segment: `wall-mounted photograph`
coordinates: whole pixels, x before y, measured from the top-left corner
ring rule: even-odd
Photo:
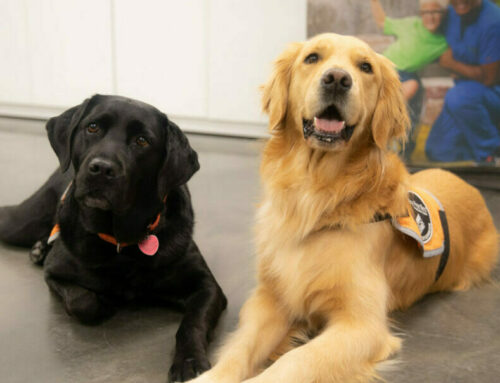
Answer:
[[[456,168],[476,168],[497,172],[500,168],[500,28],[500,12],[499,1],[485,0],[369,0],[365,1],[343,0],[308,0],[308,36],[329,32],[358,36],[378,52],[391,60],[398,71],[411,120],[411,132],[404,148],[398,148],[408,165],[420,167],[436,166]]]

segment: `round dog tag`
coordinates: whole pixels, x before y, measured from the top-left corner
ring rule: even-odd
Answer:
[[[154,235],[148,235],[144,240],[138,243],[138,246],[141,251],[145,254],[149,256],[153,256],[158,251],[159,247],[159,242],[158,238]]]

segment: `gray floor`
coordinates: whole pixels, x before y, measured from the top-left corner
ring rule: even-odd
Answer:
[[[165,381],[180,315],[160,308],[129,309],[121,311],[109,321],[96,327],[81,326],[66,315],[58,301],[50,294],[43,280],[42,270],[30,264],[26,250],[0,245],[0,382],[79,383],[87,382],[153,383]],[[197,217],[196,239],[210,266],[228,296],[230,304],[220,323],[216,344],[223,334],[234,328],[240,306],[254,285],[252,230],[253,215],[259,196],[258,170],[260,143],[246,140],[192,136],[191,141],[199,154],[202,167],[190,183]],[[405,337],[404,347],[394,371],[383,373],[389,382],[500,382],[500,287],[495,283],[460,294],[437,294],[427,298],[405,313],[397,313],[393,316],[400,331]],[[0,129],[0,205],[13,204],[21,201],[37,188],[58,164],[44,135],[28,133],[43,127],[38,123],[29,123],[30,127],[13,133]],[[500,192],[484,191],[484,195],[495,217],[496,225],[500,228]],[[495,279],[500,280],[500,269],[496,268]]]

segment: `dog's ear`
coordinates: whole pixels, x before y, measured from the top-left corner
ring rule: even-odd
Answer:
[[[289,45],[285,51],[281,53],[275,61],[273,71],[267,83],[261,86],[262,96],[261,102],[263,112],[269,115],[269,126],[271,130],[279,128],[285,120],[287,110],[289,86],[291,77],[291,72],[293,64],[302,47],[302,43],[294,43]]]
[[[60,115],[52,118],[47,122],[46,127],[47,132],[50,143],[53,149],[57,155],[60,163],[61,170],[64,172],[68,169],[71,162],[71,158],[73,138],[77,127],[90,108],[91,104],[96,97],[94,96],[87,99],[81,104],[73,107],[67,110]]]
[[[172,188],[185,184],[200,167],[197,154],[191,147],[187,138],[178,126],[167,118],[165,115],[162,115],[162,120],[166,130],[165,135],[166,154],[163,164],[158,175],[158,180],[159,196],[163,199]]]
[[[404,143],[410,128],[410,122],[405,101],[402,92],[401,83],[397,74],[391,61],[378,54],[378,61],[381,72],[382,80],[382,84],[379,92],[377,104],[372,119],[372,133],[375,144],[381,149],[385,150],[392,139]]]

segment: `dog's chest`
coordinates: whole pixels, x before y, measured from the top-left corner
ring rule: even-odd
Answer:
[[[348,262],[333,251],[336,235],[326,235],[318,241],[306,242],[296,245],[290,244],[277,249],[271,254],[262,254],[259,272],[261,280],[270,286],[293,317],[301,320],[310,318],[314,316],[324,316],[342,306],[344,297],[344,292],[348,284],[345,277],[351,273]]]
[[[360,225],[357,229],[326,229],[315,232],[303,239],[298,238],[295,232],[285,223],[275,225],[270,221],[262,220],[257,227],[259,262],[259,279],[272,289],[295,319],[308,319],[314,315],[327,316],[346,305],[354,292],[370,278],[375,270],[381,270],[385,248],[383,244],[388,235],[386,226],[379,224]]]
[[[91,290],[96,291],[109,297],[122,301],[130,301],[150,296],[155,289],[155,283],[158,273],[149,265],[129,258],[123,254],[117,254],[116,251],[109,250],[106,254],[101,254],[101,256],[107,255],[110,262],[103,262],[98,266],[93,263],[83,262],[81,257],[70,255],[65,251],[61,252],[60,246],[56,246],[55,251],[50,256],[46,269],[51,275],[64,277],[70,274],[75,283],[83,286]],[[54,257],[60,261],[55,262],[51,261]]]

